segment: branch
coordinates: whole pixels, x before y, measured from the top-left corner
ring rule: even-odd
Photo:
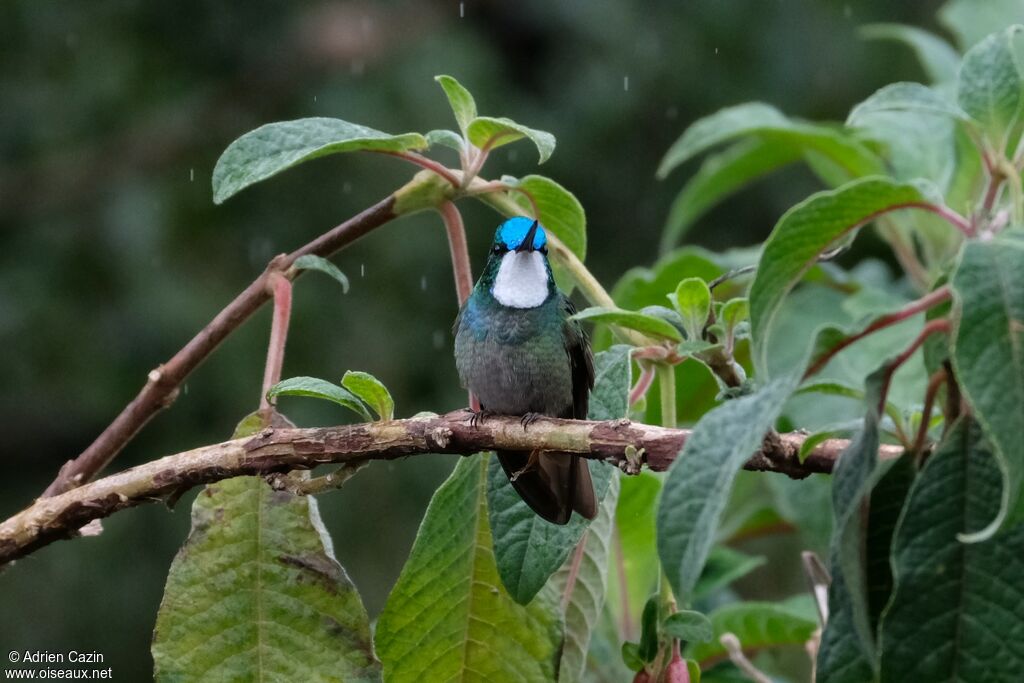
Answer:
[[[110,463],[117,454],[154,415],[174,402],[180,385],[187,377],[216,347],[269,299],[271,289],[268,285],[272,275],[286,271],[298,257],[313,254],[326,257],[377,227],[397,217],[393,209],[395,200],[394,195],[389,196],[293,252],[273,259],[264,272],[231,302],[205,327],[168,361],[149,373],[147,381],[139,393],[104,430],[89,447],[76,458],[67,462],[43,494],[47,497],[61,493],[89,480]]]
[[[72,537],[81,526],[124,509],[155,501],[173,502],[191,487],[242,475],[264,475],[296,469],[309,469],[325,463],[356,464],[374,460],[390,460],[409,456],[442,453],[469,455],[493,449],[527,451],[538,449],[574,453],[625,468],[630,467],[626,452],[643,452],[643,459],[651,470],[665,471],[677,457],[691,430],[671,429],[618,420],[599,422],[540,418],[525,431],[517,417],[492,417],[473,428],[466,410],[445,415],[313,429],[269,428],[254,436],[198,448],[141,465],[51,497],[40,498],[28,508],[0,524],[0,566],[59,539]],[[828,473],[849,441],[832,439],[819,444],[801,464],[796,454],[807,436],[801,433],[773,434],[745,465],[745,470],[781,472],[797,479],[816,473]],[[896,458],[902,450],[894,446],[881,446],[880,457]]]

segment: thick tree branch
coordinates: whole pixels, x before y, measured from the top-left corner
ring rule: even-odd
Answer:
[[[73,536],[82,525],[126,508],[157,501],[171,502],[194,486],[241,475],[264,475],[296,469],[309,469],[325,463],[353,464],[433,453],[471,454],[494,449],[527,451],[541,449],[576,453],[630,470],[627,452],[639,451],[650,470],[666,470],[675,459],[691,431],[683,429],[669,429],[620,420],[597,422],[541,418],[525,430],[517,417],[494,417],[473,428],[466,411],[457,411],[446,415],[314,429],[281,428],[264,430],[260,434],[171,455],[52,496],[38,499],[32,506],[0,524],[0,566],[57,540]],[[820,443],[801,464],[796,454],[807,435],[800,433],[772,434],[744,466],[747,470],[780,472],[796,478],[831,471],[835,460],[849,442],[835,439]],[[882,446],[881,457],[896,457],[901,450],[892,446]]]
[[[298,257],[309,254],[328,256],[397,216],[394,210],[395,196],[389,196],[289,254],[279,256],[272,260],[265,271],[220,312],[217,316],[168,361],[149,373],[148,380],[139,393],[85,451],[65,464],[43,495],[48,496],[59,494],[89,480],[105,467],[131,439],[154,415],[174,402],[180,385],[187,377],[215,348],[268,300],[272,289],[268,284],[272,274],[285,272]]]

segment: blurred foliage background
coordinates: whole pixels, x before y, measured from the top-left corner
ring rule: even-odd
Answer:
[[[483,114],[504,115],[557,135],[558,150],[542,171],[575,192],[588,212],[589,265],[608,288],[631,266],[652,264],[669,204],[689,170],[655,182],[654,170],[666,149],[692,119],[742,101],[763,100],[804,118],[841,120],[852,105],[889,81],[922,77],[909,51],[895,44],[862,42],[855,28],[876,21],[897,21],[935,29],[935,2],[772,0],[768,2],[556,2],[351,2],[145,3],[135,0],[70,3],[41,0],[4,3],[0,8],[0,409],[3,427],[0,514],[8,516],[38,496],[63,462],[81,451],[139,389],[147,372],[174,353],[278,253],[298,246],[385,195],[416,169],[373,155],[337,156],[301,167],[215,207],[209,177],[219,154],[232,139],[265,122],[310,116],[334,116],[395,133],[452,126],[447,103],[432,76],[450,72],[472,90]],[[437,216],[424,214],[394,223],[355,244],[334,259],[353,281],[348,295],[325,277],[301,279],[284,373],[339,379],[347,368],[372,372],[391,388],[400,416],[454,409],[464,402],[451,358],[450,324],[457,311],[443,229]],[[149,641],[169,562],[188,531],[191,494],[170,511],[157,504],[106,520],[102,536],[49,546],[0,574],[0,649],[99,650],[120,680],[142,680],[150,675]],[[427,500],[453,463],[440,456],[372,466],[343,490],[320,500],[339,557],[359,587],[372,617],[377,614],[405,559]],[[176,404],[154,420],[118,458],[117,469],[229,437],[237,421],[257,405],[269,322],[267,309],[231,337],[189,380]],[[717,249],[760,242],[784,210],[820,186],[803,167],[792,167],[717,208],[692,231],[687,241]],[[535,168],[535,150],[521,142],[493,153],[484,175],[525,174]],[[350,418],[326,405],[286,397],[281,409],[299,425],[329,424]],[[472,257],[480,264],[497,215],[464,201]],[[852,263],[879,248],[868,236],[848,258]]]

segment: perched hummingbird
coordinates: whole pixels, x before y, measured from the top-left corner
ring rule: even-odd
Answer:
[[[546,234],[539,222],[521,217],[509,218],[498,227],[484,271],[459,313],[454,324],[456,365],[463,385],[477,396],[482,414],[520,415],[524,428],[540,415],[565,418],[586,419],[590,391],[594,383],[593,360],[588,340],[579,323],[568,318],[576,312],[570,300],[556,288],[547,255]],[[574,510],[590,520],[596,516],[597,503],[587,462],[576,455],[538,451],[531,453],[497,451],[497,457],[516,491],[537,514],[555,524],[566,524]]]

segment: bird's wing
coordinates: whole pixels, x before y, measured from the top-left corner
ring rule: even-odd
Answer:
[[[593,388],[595,379],[592,353],[590,347],[589,341],[582,327],[578,321],[568,319],[576,313],[576,308],[568,298],[563,296],[564,308],[566,318],[563,328],[565,347],[570,363],[571,369],[573,401],[573,413],[570,417],[577,419],[586,419],[589,405],[589,392]]]

